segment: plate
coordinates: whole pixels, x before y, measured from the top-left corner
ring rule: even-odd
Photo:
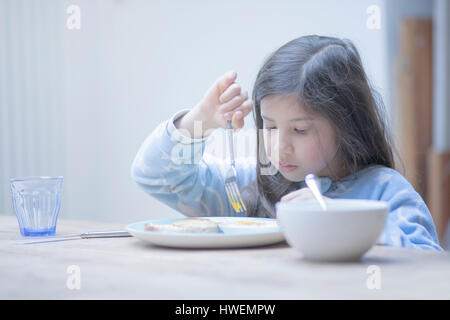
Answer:
[[[251,247],[270,245],[284,241],[285,239],[281,228],[273,229],[262,232],[255,232],[244,230],[237,232],[236,231],[229,233],[225,232],[217,233],[193,233],[185,232],[181,233],[168,232],[146,231],[144,226],[148,223],[161,224],[170,224],[175,221],[179,220],[184,218],[172,218],[168,219],[162,219],[137,222],[127,225],[126,230],[133,236],[149,243],[160,246],[179,248],[228,248]],[[205,218],[220,224],[230,223],[244,220],[249,222],[268,221],[274,221],[276,219],[247,217],[196,217],[199,218]]]
[[[241,233],[244,231],[247,233],[258,233],[277,232],[281,231],[280,227],[275,219],[258,219],[258,221],[249,221],[240,219],[238,222],[231,222],[223,223],[219,224],[219,229],[223,232],[227,234],[234,233]]]

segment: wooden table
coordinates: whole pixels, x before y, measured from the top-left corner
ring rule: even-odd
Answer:
[[[345,263],[316,263],[304,261],[298,252],[284,243],[264,247],[239,249],[171,249],[153,246],[135,238],[88,239],[26,245],[20,235],[16,217],[1,215],[0,220],[0,299],[201,299],[384,299],[450,299],[450,253],[443,252],[375,246],[359,262]],[[123,225],[85,221],[59,220],[56,234],[123,229]],[[369,289],[366,282],[373,274],[368,272],[368,266],[379,266],[381,289]],[[74,269],[79,271],[79,290],[73,283]]]

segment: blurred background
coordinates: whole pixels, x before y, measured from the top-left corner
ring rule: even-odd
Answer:
[[[63,199],[60,218],[98,220],[124,223],[179,214],[141,191],[130,177],[130,166],[141,144],[157,125],[181,109],[194,106],[217,77],[229,70],[237,70],[239,83],[251,93],[254,79],[265,58],[283,44],[302,35],[315,34],[350,38],[359,49],[365,68],[374,87],[382,96],[388,112],[389,124],[400,151],[398,170],[407,177],[426,201],[431,211],[442,242],[448,242],[447,230],[450,207],[450,128],[450,84],[448,77],[450,66],[450,5],[448,0],[393,0],[249,1],[110,0],[0,0],[0,214],[13,214],[9,190],[9,178],[39,175],[64,175]],[[253,127],[252,115],[248,115],[245,127]],[[238,155],[250,148],[238,143]]]

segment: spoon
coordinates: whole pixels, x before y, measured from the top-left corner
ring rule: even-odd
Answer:
[[[308,174],[305,178],[305,182],[308,187],[312,192],[315,197],[324,211],[327,209],[324,199],[318,186],[319,186],[320,181],[318,179],[316,175],[311,173],[312,174]]]

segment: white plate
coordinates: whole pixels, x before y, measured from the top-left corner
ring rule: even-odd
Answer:
[[[232,222],[223,223],[219,224],[219,229],[223,232],[227,234],[236,233],[241,233],[244,231],[248,233],[258,233],[277,232],[281,231],[280,227],[277,223],[275,219],[260,219],[257,221],[248,221],[248,219],[244,220],[241,219],[239,222],[244,222],[244,224],[236,224]],[[245,223],[249,223],[249,225],[245,225]]]
[[[171,218],[169,219],[164,219],[143,221],[130,224],[125,229],[133,236],[150,243],[161,246],[181,248],[226,248],[249,247],[261,246],[273,244],[281,242],[285,240],[284,236],[281,229],[255,233],[244,229],[241,233],[235,232],[229,234],[225,233],[182,233],[166,232],[146,231],[144,226],[148,223],[164,224],[168,224],[184,218]],[[220,224],[244,220],[249,221],[273,221],[276,219],[241,217],[197,217],[209,219]]]

